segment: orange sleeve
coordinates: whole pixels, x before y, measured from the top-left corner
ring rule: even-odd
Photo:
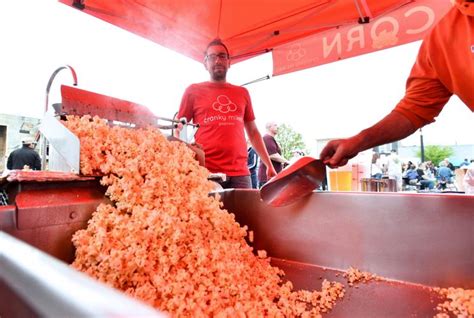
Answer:
[[[394,111],[399,112],[407,118],[418,128],[433,122],[449,99],[453,94],[441,82],[431,62],[431,51],[436,49],[431,43],[431,37],[428,37],[423,43],[418,54],[417,59],[412,69],[406,85],[406,91],[405,95],[395,108]]]

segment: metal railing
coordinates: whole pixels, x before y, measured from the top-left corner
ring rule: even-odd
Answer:
[[[150,307],[71,268],[66,264],[27,244],[5,233],[0,231],[0,280],[26,303],[30,305],[32,310],[40,316],[49,317],[168,317],[165,315]],[[9,304],[0,302],[0,308]],[[0,295],[5,292],[0,290]]]

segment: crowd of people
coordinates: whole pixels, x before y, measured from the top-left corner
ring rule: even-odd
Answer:
[[[455,180],[455,173],[456,167],[447,158],[441,161],[437,166],[430,161],[415,163],[411,161],[403,162],[398,156],[393,149],[389,156],[380,155],[376,152],[373,156],[371,168],[371,177],[376,179],[387,178],[397,180],[397,191],[420,189],[418,190],[458,190]],[[474,166],[474,159],[470,160],[466,158],[457,168],[464,169],[464,175]]]

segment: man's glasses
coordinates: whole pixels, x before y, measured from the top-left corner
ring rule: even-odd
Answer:
[[[216,62],[218,59],[223,60],[228,60],[229,58],[228,54],[224,53],[221,53],[217,54],[212,54],[206,55],[206,59],[211,62]]]

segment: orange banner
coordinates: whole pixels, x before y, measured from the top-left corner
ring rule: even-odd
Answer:
[[[418,40],[428,33],[452,6],[448,0],[421,0],[411,2],[392,11],[372,19],[366,24],[351,24],[338,27],[274,48],[273,53],[273,76],[280,75],[368,53]]]

